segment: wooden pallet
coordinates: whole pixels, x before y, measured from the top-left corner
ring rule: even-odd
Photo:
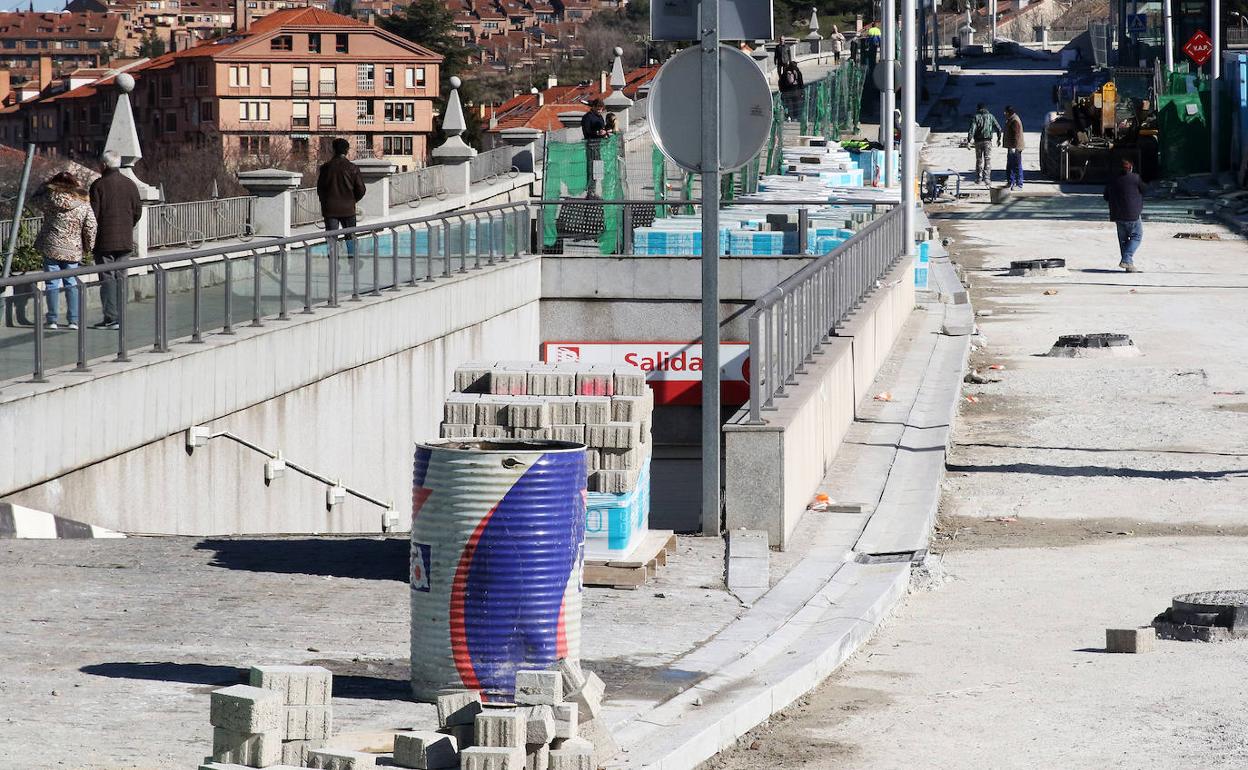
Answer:
[[[669,553],[675,552],[677,538],[671,530],[648,531],[639,544],[625,557],[613,560],[586,560],[584,571],[584,585],[589,586],[608,587],[620,589],[636,589],[658,573],[659,569],[666,565]]]

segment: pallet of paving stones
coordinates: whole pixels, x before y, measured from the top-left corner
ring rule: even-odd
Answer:
[[[655,577],[662,567],[666,566],[670,554],[675,553],[677,538],[671,530],[652,530],[647,532],[638,544],[626,556],[615,559],[586,559],[584,570],[584,585],[620,589],[636,589]]]

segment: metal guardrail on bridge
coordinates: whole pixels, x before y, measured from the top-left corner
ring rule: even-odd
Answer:
[[[514,179],[519,173],[514,164],[516,149],[509,146],[505,146],[479,153],[470,160],[470,183],[475,184],[487,181],[491,182],[504,175]]]
[[[316,188],[301,188],[294,191],[292,195],[291,218],[291,227],[297,227],[315,224],[322,220],[319,199]]]
[[[241,196],[200,201],[154,205],[147,208],[149,248],[158,248],[180,245],[197,248],[206,241],[241,238],[246,239],[254,235],[252,220],[255,197]]]
[[[207,332],[232,335],[236,325],[264,326],[267,320],[290,320],[292,303],[309,315],[317,307],[339,307],[340,283],[348,283],[353,301],[444,277],[527,253],[531,214],[529,203],[513,203],[343,229],[328,236],[325,232],[194,251],[178,251],[148,257],[100,266],[93,265],[53,272],[28,273],[0,280],[0,292],[13,289],[6,301],[17,304],[18,314],[32,318],[27,327],[11,326],[0,331],[8,355],[0,359],[0,381],[20,376],[24,359],[30,362],[33,382],[45,382],[47,368],[76,365],[74,372],[86,372],[90,361],[107,356],[124,363],[134,351],[168,352],[173,341],[200,343]],[[88,328],[87,295],[80,278],[106,275],[116,280],[118,319],[113,328]],[[45,301],[64,291],[70,296],[78,326],[72,334],[46,328]],[[129,269],[150,268],[150,274],[130,277]],[[145,344],[132,340],[142,332],[149,339]],[[148,312],[127,317],[144,304]],[[67,278],[73,282],[73,289],[62,289]],[[130,283],[142,281],[134,295]]]
[[[441,166],[431,166],[424,168],[392,175],[388,181],[390,188],[390,201],[392,205],[407,204],[414,206],[419,205],[421,201],[432,198],[441,201],[449,197],[445,180],[445,168]]]
[[[844,322],[850,313],[905,254],[906,242],[902,208],[894,205],[887,213],[869,224],[841,245],[802,268],[755,302],[748,316],[750,356],[752,375],[750,379],[750,424],[766,424],[761,412],[773,409],[774,398],[784,395],[785,386],[794,384],[837,325]]]

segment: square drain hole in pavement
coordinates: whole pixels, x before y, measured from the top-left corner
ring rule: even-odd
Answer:
[[[1084,358],[1089,357],[1132,357],[1143,355],[1128,335],[1117,333],[1094,333],[1094,334],[1061,335],[1046,355],[1050,357]]]

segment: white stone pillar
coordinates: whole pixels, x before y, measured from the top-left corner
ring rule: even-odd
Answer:
[[[634,102],[624,94],[623,89],[627,83],[622,64],[623,49],[617,46],[614,50],[615,55],[610,80],[612,92],[604,101],[604,107],[607,112],[616,116],[617,130],[624,133],[628,127],[630,118],[629,109]]]
[[[470,160],[477,155],[477,151],[466,144],[460,136],[467,130],[458,91],[462,81],[457,77],[452,77],[450,81],[452,90],[447,102],[442,129],[447,138],[444,144],[433,150],[432,155],[434,162],[444,167],[447,192],[454,195],[468,195],[471,183]]]
[[[292,236],[293,192],[299,188],[302,177],[299,173],[271,168],[238,173],[238,179],[249,195],[256,196],[252,225],[255,235],[282,238]]]
[[[509,146],[515,148],[515,152],[512,162],[517,170],[523,172],[535,172],[536,141],[541,138],[542,132],[538,129],[522,127],[501,130],[499,133],[504,142]]]
[[[141,218],[134,231],[133,244],[133,256],[138,259],[148,256],[149,248],[148,227],[150,206],[161,201],[161,196],[158,190],[139,179],[133,170],[137,161],[143,157],[129,97],[135,86],[134,77],[127,73],[121,73],[114,79],[120,91],[105,144],[105,151],[116,152],[121,160],[121,173],[131,179],[137,186],[143,206]]]
[[[364,180],[366,188],[365,197],[358,203],[363,218],[372,220],[388,218],[390,205],[389,179],[397,170],[397,166],[394,162],[382,159],[367,158],[354,161]]]

